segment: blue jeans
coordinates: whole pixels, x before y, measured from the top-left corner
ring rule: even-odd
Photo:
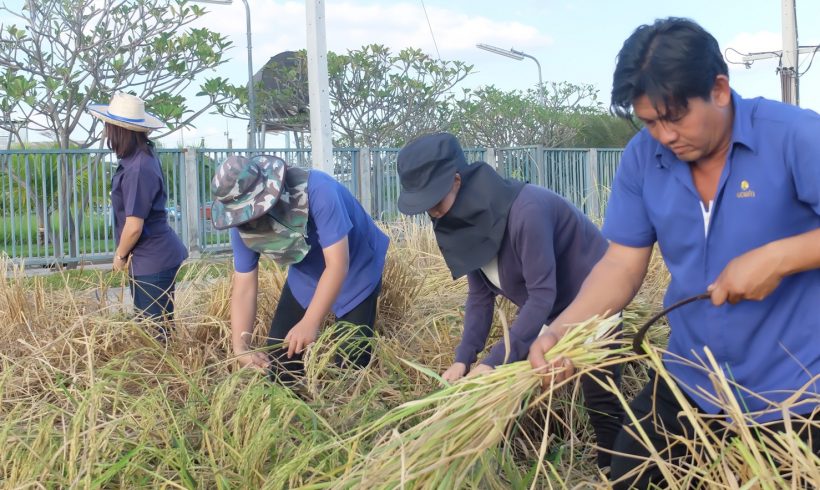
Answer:
[[[174,306],[175,278],[180,265],[152,274],[132,276],[130,283],[130,287],[138,318],[154,320],[162,324],[159,328],[159,333],[162,338],[166,338],[169,333],[166,326],[173,320]]]

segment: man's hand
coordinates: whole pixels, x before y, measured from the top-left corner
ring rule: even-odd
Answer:
[[[530,348],[528,359],[533,368],[544,374],[542,381],[542,387],[546,390],[552,383],[557,384],[562,382],[569,378],[574,372],[574,367],[569,359],[563,358],[555,359],[552,363],[548,364],[545,359],[546,354],[556,345],[559,339],[554,333],[548,331],[537,338]]]
[[[454,362],[442,375],[442,379],[450,383],[452,383],[462,378],[466,374],[467,368],[466,364],[459,362]]]
[[[478,376],[487,373],[492,372],[494,368],[486,364],[477,364],[473,369],[472,368],[466,378],[470,378]]]
[[[270,364],[270,360],[266,353],[256,351],[242,350],[240,351],[235,351],[236,358],[240,365],[244,368],[254,369],[259,371],[266,372],[269,368]]]
[[[311,344],[317,339],[320,326],[314,322],[307,320],[304,318],[292,328],[285,337],[284,341],[288,348],[287,356],[289,360],[295,354],[300,354]]]
[[[127,259],[121,258],[116,254],[113,260],[112,269],[115,272],[119,272],[125,270],[127,266]]]
[[[781,259],[775,251],[774,247],[766,245],[750,251],[730,261],[713,284],[708,287],[707,291],[711,293],[712,304],[719,306],[727,302],[735,304],[743,300],[763,300],[779,285],[783,277],[779,270]]]

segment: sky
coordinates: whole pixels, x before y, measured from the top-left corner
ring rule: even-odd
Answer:
[[[599,90],[599,99],[608,104],[615,58],[623,42],[636,27],[662,17],[677,16],[693,19],[716,37],[728,61],[740,62],[741,53],[781,50],[781,0],[409,0],[385,1],[363,0],[325,0],[325,25],[328,51],[343,52],[372,43],[384,44],[396,52],[405,47],[416,47],[439,59],[464,61],[474,66],[474,72],[459,85],[466,88],[493,85],[506,90],[535,88],[539,79],[536,65],[530,58],[519,61],[476,49],[477,42],[524,51],[540,60],[544,82],[559,81],[592,84]],[[282,51],[302,49],[306,46],[305,2],[297,0],[248,0],[251,13],[253,67],[256,72],[270,57]],[[207,76],[222,76],[239,85],[247,82],[247,54],[245,10],[242,0],[234,0],[232,5],[202,4],[209,12],[198,24],[228,35],[235,45],[227,55],[232,59]],[[225,147],[228,133],[235,147],[244,146],[245,122],[209,114],[196,120],[196,128],[167,137],[164,146],[198,145],[203,137],[207,147]],[[740,64],[729,64],[731,86],[745,97],[761,96],[780,99],[780,78],[776,73],[777,59],[756,61],[749,69]],[[820,45],[820,0],[796,0],[799,45]],[[820,52],[816,63],[809,66],[811,55],[800,55],[800,71],[809,70],[800,78],[800,105],[820,112]],[[269,136],[266,147],[283,147],[286,143],[284,137]],[[193,87],[189,105],[197,108]],[[4,0],[11,7],[20,0]]]

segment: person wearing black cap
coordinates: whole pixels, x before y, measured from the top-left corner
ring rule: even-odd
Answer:
[[[544,325],[556,318],[574,299],[588,273],[607,249],[607,244],[596,226],[572,204],[548,189],[502,177],[485,162],[468,164],[456,137],[446,132],[422,136],[408,143],[398,154],[398,172],[401,184],[397,208],[406,215],[426,213],[430,216],[438,245],[454,279],[467,275],[468,287],[462,339],[455,353],[455,361],[441,376],[452,383],[467,374],[476,375],[502,364],[526,359],[530,346]],[[620,426],[623,410],[616,397],[602,389],[594,380],[584,377],[582,387],[599,448],[610,449]],[[518,314],[510,329],[508,342],[498,341],[475,367],[471,367],[485,348],[493,318],[495,297],[500,293],[519,307]],[[610,453],[598,450],[598,465],[603,468],[609,465]],[[618,383],[620,374],[617,367],[609,373]]]

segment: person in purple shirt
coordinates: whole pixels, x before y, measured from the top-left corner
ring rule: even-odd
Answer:
[[[373,336],[378,296],[389,241],[350,192],[332,177],[320,171],[290,167],[279,157],[262,155],[249,159],[233,155],[220,165],[212,181],[213,194],[212,219],[215,229],[230,229],[235,269],[231,299],[231,325],[233,351],[242,366],[266,371],[285,384],[293,386],[303,372],[302,355],[305,349],[314,342],[327,315],[332,312],[339,321],[347,322],[357,331],[342,347],[344,354],[338,360],[362,367],[369,363],[371,354],[369,339]],[[288,275],[272,320],[268,336],[268,353],[253,349],[250,340],[256,318],[258,285],[258,260],[263,252],[281,266],[289,266]]]
[[[426,212],[430,216],[438,245],[454,279],[467,275],[468,287],[462,339],[456,350],[454,362],[441,376],[452,383],[466,375],[476,375],[500,365],[525,359],[530,346],[544,325],[561,313],[572,301],[590,270],[607,249],[607,244],[596,226],[569,202],[548,189],[501,177],[492,167],[482,162],[468,164],[456,137],[446,132],[421,136],[408,143],[398,154],[398,172],[402,187],[397,206],[402,213],[412,215]],[[610,449],[620,427],[622,408],[615,396],[602,389],[596,381],[586,376],[582,378],[582,387],[599,448]],[[485,347],[489,335],[497,295],[503,295],[519,307],[518,314],[509,330],[509,342],[499,340],[478,364],[471,368]],[[598,450],[598,464],[602,469],[609,465],[610,453]],[[620,370],[615,368],[606,373],[619,381]]]
[[[688,19],[670,18],[637,28],[619,51],[613,79],[612,111],[625,119],[638,118],[645,126],[628,144],[618,167],[602,232],[610,241],[609,249],[587,278],[577,298],[532,345],[529,359],[535,368],[544,368],[544,355],[567,330],[567,326],[605,311],[620,309],[630,302],[642,284],[656,242],[672,278],[664,301],[667,305],[708,292],[712,301],[693,302],[668,314],[671,333],[663,364],[695,410],[718,417],[725,411],[716,401],[732,394],[745,416],[739,423],[770,423],[770,430],[784,432],[783,416],[788,412],[795,431],[820,456],[820,404],[820,138],[820,114],[762,98],[744,99],[730,88],[727,67],[715,37]],[[657,465],[649,464],[653,453],[686,469],[690,448],[698,446],[687,418],[678,417],[682,406],[667,383],[654,376],[630,404],[641,428],[626,425],[617,437],[612,467],[617,489],[663,484],[664,477]],[[737,386],[728,394],[716,387],[704,362],[707,349],[727,379]],[[640,431],[655,445],[651,451],[632,435]]]
[[[111,185],[111,200],[114,217],[116,246],[112,269],[119,271],[129,268],[131,290],[135,307],[140,317],[164,321],[158,326],[160,339],[165,340],[173,318],[174,304],[175,278],[180,265],[187,257],[187,249],[168,223],[166,212],[167,195],[161,167],[152,142],[147,137],[148,132],[165,126],[163,122],[145,111],[143,100],[130,94],[116,93],[108,105],[92,104],[88,107],[89,113],[105,122],[105,137],[109,148],[117,155],[118,163]]]

